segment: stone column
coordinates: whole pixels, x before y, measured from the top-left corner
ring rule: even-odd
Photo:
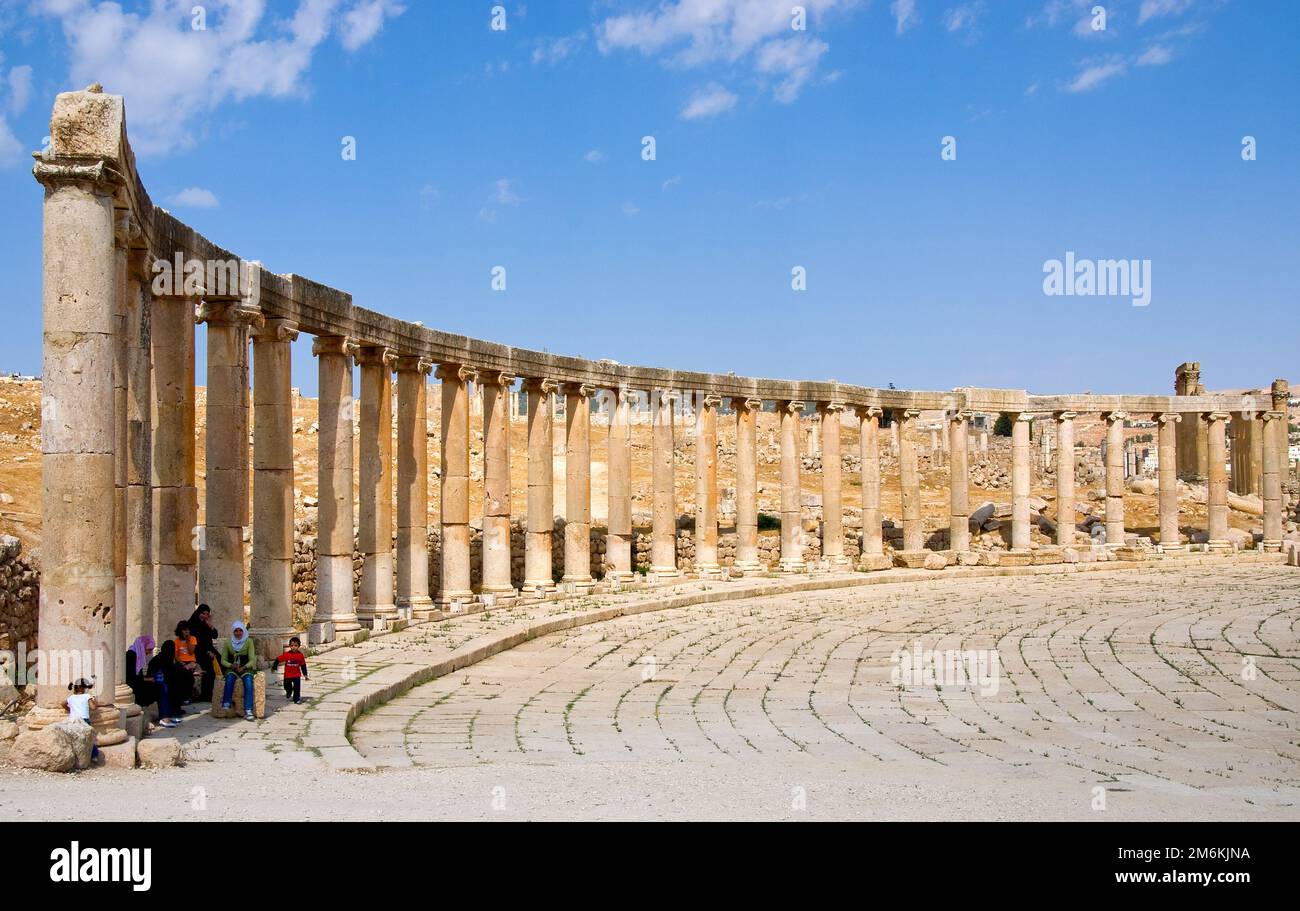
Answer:
[[[823,487],[822,557],[835,568],[848,567],[849,561],[845,554],[843,524],[842,479],[841,415],[846,408],[842,403],[831,402],[817,404],[821,420],[822,477]]]
[[[253,404],[254,408],[253,483],[253,550],[250,580],[250,631],[263,651],[278,654],[295,628],[292,615],[292,572],[294,552],[294,473],[291,344],[298,334],[296,322],[272,318],[253,334]]]
[[[696,424],[696,459],[695,570],[702,579],[720,578],[721,572],[718,555],[718,521],[717,517],[718,497],[717,466],[717,407],[722,400],[716,396],[703,396]]]
[[[481,593],[495,596],[497,600],[513,600],[516,592],[512,582],[511,539],[510,419],[509,395],[516,378],[509,374],[493,373],[482,377],[484,420],[484,502]]]
[[[633,536],[631,486],[631,457],[630,390],[622,388],[613,391],[609,428],[608,445],[608,529],[606,541],[606,557],[610,567],[608,575],[623,581],[631,579],[634,574],[632,559]]]
[[[115,257],[113,362],[114,406],[114,484],[112,510],[114,585],[113,623],[114,641],[113,660],[118,663],[120,672],[112,695],[114,703],[123,713],[123,718],[138,718],[142,711],[135,703],[134,694],[125,679],[124,653],[128,645],[127,572],[127,541],[128,519],[127,507],[128,439],[128,387],[127,306],[129,270],[129,246],[139,231],[126,209],[115,212]],[[127,729],[134,730],[137,725],[129,724]]]
[[[436,602],[441,609],[451,609],[457,602],[467,605],[474,597],[471,585],[469,505],[469,470],[470,408],[468,382],[477,380],[477,374],[470,368],[457,364],[443,364],[435,372],[441,383],[441,541],[440,584]]]
[[[949,412],[948,419],[949,423],[948,432],[950,459],[950,549],[958,553],[970,551],[968,475],[968,457],[967,448],[969,412],[959,411]]]
[[[211,606],[214,625],[221,635],[227,635],[233,622],[244,618],[245,568],[244,530],[249,524],[249,352],[250,326],[264,326],[261,311],[238,302],[209,301],[200,306],[198,321],[207,324],[207,380],[204,547],[200,554],[199,579],[199,601]]]
[[[1157,451],[1158,461],[1158,481],[1160,544],[1165,551],[1176,551],[1182,549],[1179,527],[1179,516],[1177,466],[1177,447],[1178,427],[1181,417],[1178,413],[1163,413],[1155,416],[1158,423]]]
[[[1274,553],[1281,550],[1283,530],[1282,482],[1283,450],[1277,441],[1279,437],[1285,441],[1287,432],[1287,413],[1283,411],[1272,411],[1262,414],[1262,446],[1261,450],[1262,468],[1263,528],[1263,549]]]
[[[1057,484],[1057,528],[1056,543],[1060,546],[1070,546],[1074,544],[1077,520],[1075,507],[1076,499],[1075,456],[1074,412],[1059,412],[1054,416],[1057,423],[1056,462]]]
[[[128,370],[127,429],[127,641],[132,644],[137,636],[147,634],[157,639],[154,570],[152,461],[152,424],[153,374],[151,351],[152,302],[149,296],[148,254],[137,252],[131,256],[127,285],[127,366]]]
[[[358,620],[364,627],[380,626],[398,616],[394,596],[393,525],[394,515],[392,375],[398,357],[390,348],[377,346],[362,346],[357,359],[360,366],[360,396],[358,491],[359,512],[358,529],[358,548],[363,560],[357,610]]]
[[[566,414],[566,502],[565,525],[565,570],[561,582],[573,584],[580,592],[589,590],[593,584],[591,571],[590,530],[591,515],[590,438],[590,400],[595,391],[593,387],[582,384],[567,383],[564,387]]]
[[[679,574],[676,563],[676,518],[674,472],[674,416],[677,394],[671,391],[657,390],[651,393],[655,406],[652,445],[652,485],[653,499],[651,569],[660,579],[673,578]]]
[[[413,618],[423,619],[431,616],[434,610],[429,584],[428,511],[428,384],[427,377],[432,370],[432,362],[419,356],[402,356],[396,360],[398,405],[397,426],[397,506],[396,607]]]
[[[1256,418],[1252,398],[1250,406],[1232,413],[1230,418],[1231,460],[1230,491],[1242,496],[1261,494],[1262,454],[1262,442],[1261,421]],[[1259,394],[1259,390],[1254,390],[1251,395]]]
[[[883,555],[883,542],[880,497],[879,422],[883,412],[881,408],[873,407],[859,407],[858,414],[861,419],[860,442],[862,497],[862,527],[863,531],[862,556]]]
[[[1204,419],[1207,425],[1208,524],[1208,540],[1211,550],[1226,551],[1232,549],[1228,537],[1228,506],[1227,501],[1228,485],[1226,461],[1226,429],[1225,422],[1229,416],[1227,412],[1216,411],[1206,414]]]
[[[156,547],[156,599],[158,640],[170,637],[178,621],[187,620],[194,610],[197,580],[197,555],[203,544],[203,531],[197,521],[194,354],[196,298],[154,294],[152,352],[154,366],[153,535]]]
[[[917,419],[920,412],[913,410],[895,410],[894,414],[899,452],[898,456],[900,473],[903,533],[903,550],[908,551],[924,550],[924,529],[922,521],[920,483],[915,437]]]
[[[737,545],[734,568],[743,573],[755,573],[763,568],[759,559],[757,517],[757,417],[762,407],[761,399],[738,397],[732,399],[732,407],[737,419],[736,444],[736,523]]]
[[[1194,482],[1202,482],[1207,478],[1206,427],[1203,420],[1182,421],[1177,430],[1176,450],[1178,462],[1178,478]],[[1200,384],[1201,366],[1199,362],[1188,362],[1177,367],[1175,375],[1175,395],[1190,396],[1204,394],[1204,387]]]
[[[552,380],[530,377],[525,382],[528,406],[528,513],[525,546],[525,575],[524,588],[530,595],[541,589],[547,592],[554,590],[552,543],[554,526],[553,457],[553,394],[558,387]]]
[[[1032,459],[1030,435],[1031,414],[1020,413],[1013,415],[1012,444],[1012,533],[1011,550],[1024,553],[1030,549],[1031,541],[1030,508],[1029,501],[1032,482]]]
[[[802,525],[799,438],[799,417],[805,406],[804,402],[792,401],[780,401],[777,405],[780,423],[781,515],[781,526],[780,567],[782,572],[801,572],[807,569],[803,553],[803,529]]]
[[[316,612],[313,625],[318,627],[316,641],[328,641],[336,635],[354,633],[360,629],[354,601],[354,558],[355,536],[354,487],[354,424],[355,414],[353,361],[359,349],[352,338],[335,336],[314,338],[313,353],[318,359],[319,393],[318,448],[318,505],[316,575]]]
[[[1126,534],[1124,498],[1125,486],[1124,469],[1125,441],[1124,424],[1128,417],[1126,412],[1109,412],[1102,415],[1107,425],[1105,466],[1106,518],[1106,542],[1109,547],[1124,546]]]
[[[96,696],[102,704],[92,711],[91,722],[100,746],[124,742],[128,733],[119,727],[120,710],[108,703],[115,695],[122,657],[117,651],[114,625],[118,622],[113,521],[117,411],[115,399],[115,347],[119,342],[112,177],[98,164],[55,164],[41,159],[34,168],[35,177],[45,186],[43,252],[42,520],[42,573],[38,622],[41,650],[71,659],[38,669],[37,705],[26,718],[31,730],[65,719],[68,684],[81,677],[96,677]]]

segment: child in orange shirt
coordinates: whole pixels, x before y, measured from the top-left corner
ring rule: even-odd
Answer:
[[[175,633],[176,663],[193,675],[195,682],[188,693],[176,694],[181,705],[191,704],[201,685],[202,671],[197,662],[198,639],[191,632],[187,622],[183,621],[176,626]]]

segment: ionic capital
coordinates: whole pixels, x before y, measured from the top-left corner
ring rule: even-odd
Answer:
[[[968,410],[958,410],[948,412],[948,421],[955,424],[960,423],[967,423],[973,416],[975,412]]]
[[[244,324],[259,329],[263,328],[266,322],[265,316],[260,309],[233,302],[204,301],[199,304],[196,314],[196,324],[205,324],[219,326],[227,326]]]
[[[142,233],[138,222],[129,209],[116,209],[114,215],[114,233],[115,245],[126,252],[130,250],[132,242],[140,237]]]
[[[445,383],[464,383],[470,381],[477,381],[478,377],[477,371],[472,368],[461,364],[445,363],[439,365],[433,374],[436,378]]]
[[[1169,412],[1165,413],[1161,413],[1156,416],[1157,421],[1162,424],[1169,423],[1179,423],[1182,419],[1182,414],[1175,412]]]
[[[50,162],[39,157],[32,172],[35,179],[48,190],[53,191],[70,186],[84,186],[99,195],[114,195],[117,190],[125,185],[125,178],[104,159],[93,163],[70,163]]]
[[[680,393],[676,390],[657,390],[659,402],[660,407],[674,404],[680,399]]]
[[[702,397],[702,405],[704,408],[715,409],[721,404],[721,396],[710,394],[708,394]]]
[[[1285,421],[1288,417],[1287,413],[1278,411],[1261,412],[1260,418],[1265,423],[1272,421]]]
[[[397,356],[395,368],[397,372],[413,372],[424,375],[429,375],[432,371],[433,365],[431,360],[422,356],[408,355]]]
[[[909,420],[915,420],[920,416],[921,412],[915,409],[899,409],[895,412],[900,419]]]
[[[822,412],[839,413],[846,411],[847,407],[844,402],[836,401],[822,402],[817,403],[817,410]]]
[[[796,414],[800,413],[806,409],[806,403],[799,401],[789,401],[785,403],[785,409],[792,413]]]
[[[591,398],[597,393],[597,387],[584,383],[564,383],[562,386],[563,393],[566,397],[571,396],[576,396],[582,398]]]
[[[256,327],[255,338],[263,341],[280,342],[291,342],[297,339],[299,332],[297,321],[280,318],[266,319]]]
[[[362,367],[379,367],[392,373],[399,356],[390,348],[383,346],[373,346],[361,345],[356,356],[356,363]]]
[[[741,411],[760,411],[762,407],[762,399],[743,397],[733,397],[731,401],[732,409],[738,413]]]
[[[1228,420],[1231,416],[1229,412],[1223,411],[1213,411],[1204,414],[1203,416],[1206,421],[1211,422],[1219,422]]]
[[[1069,411],[1063,411],[1054,413],[1054,419],[1059,423],[1063,423],[1071,421],[1078,417],[1077,412]]]
[[[1117,411],[1105,412],[1102,416],[1105,421],[1110,424],[1121,423],[1127,420],[1129,416],[1127,412]]]
[[[855,409],[859,417],[863,419],[878,419],[883,416],[883,409],[878,406],[857,405]]]
[[[355,340],[346,336],[317,336],[313,338],[312,352],[313,356],[332,355],[356,358],[360,348]]]
[[[1018,423],[1032,423],[1036,416],[1035,414],[1027,412],[1022,412],[1015,414],[1013,420]]]

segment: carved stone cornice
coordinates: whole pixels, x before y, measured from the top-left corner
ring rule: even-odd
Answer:
[[[313,338],[312,352],[313,356],[332,355],[356,358],[359,351],[359,346],[355,340],[346,336],[317,336]]]

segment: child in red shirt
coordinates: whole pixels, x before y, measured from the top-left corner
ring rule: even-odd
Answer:
[[[305,655],[301,651],[301,640],[295,636],[290,639],[288,649],[274,660],[272,669],[276,671],[281,663],[285,664],[283,681],[286,697],[291,699],[295,704],[299,704],[301,700],[301,680],[309,677]]]

